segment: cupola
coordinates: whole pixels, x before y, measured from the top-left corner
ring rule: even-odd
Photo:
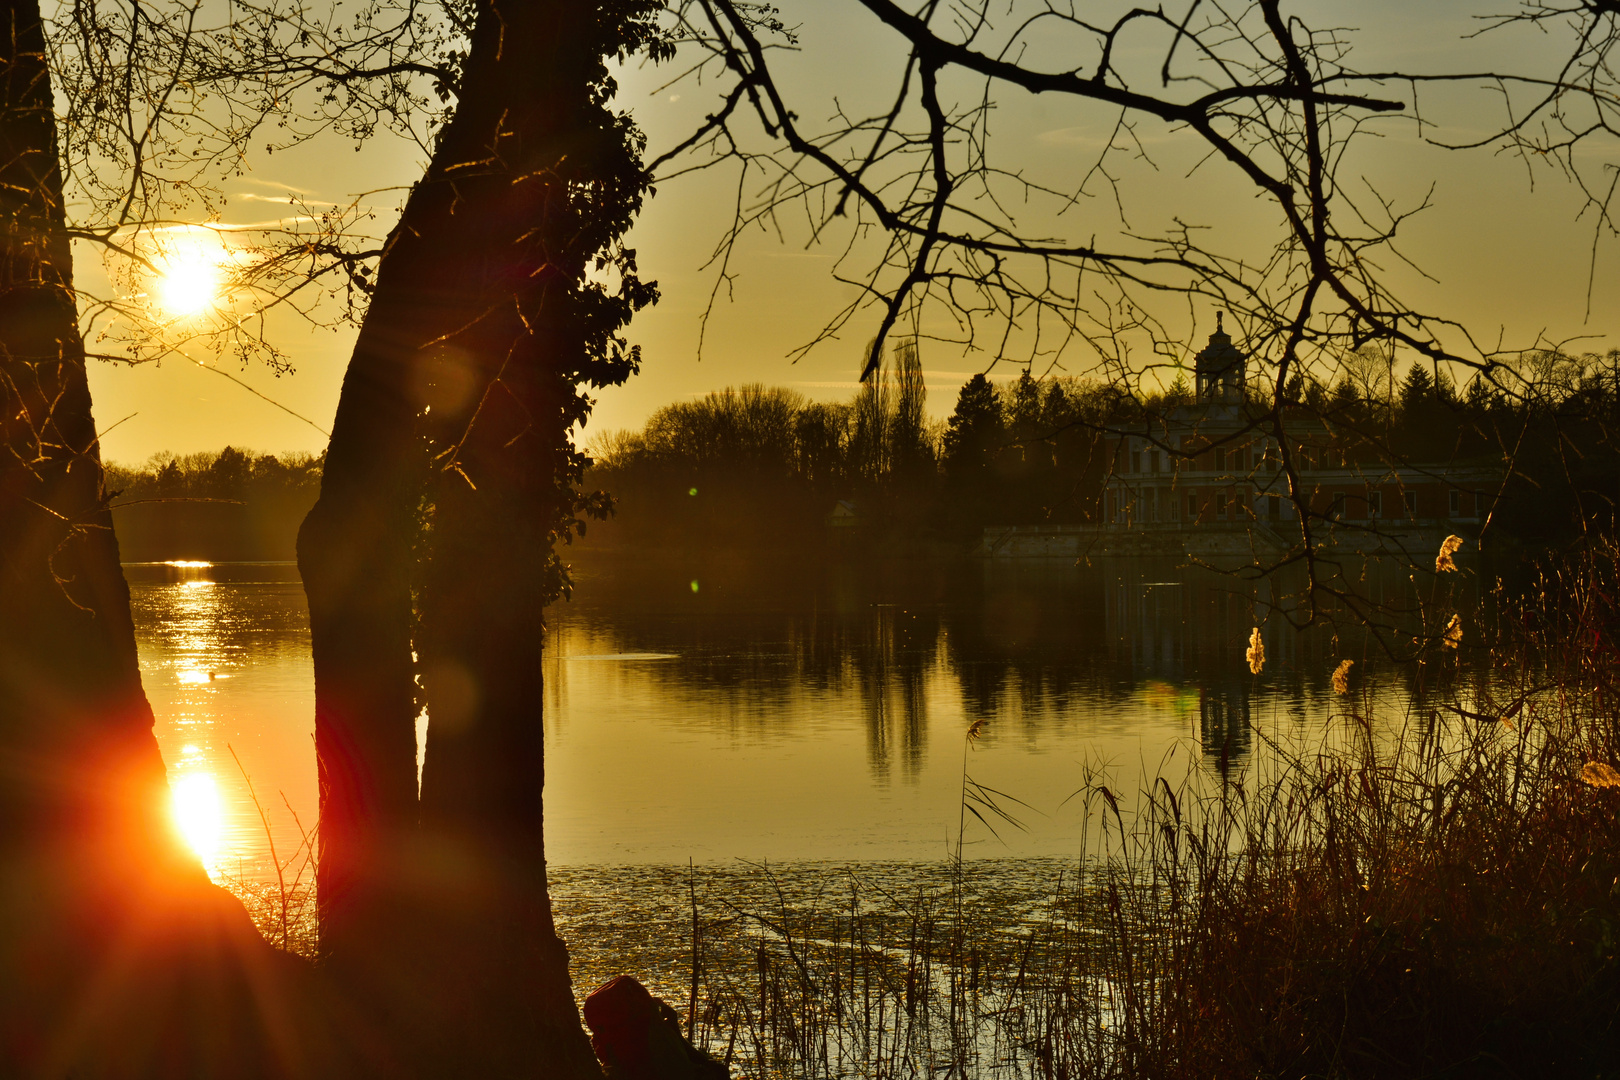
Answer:
[[[1246,373],[1246,355],[1234,346],[1229,335],[1224,332],[1221,312],[1217,312],[1217,327],[1208,340],[1208,345],[1195,357],[1195,392],[1198,403],[1242,402]]]

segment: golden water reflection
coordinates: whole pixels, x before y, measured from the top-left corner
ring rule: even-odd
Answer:
[[[309,860],[303,825],[313,827],[318,812],[312,742],[313,700],[306,608],[294,564],[213,564],[195,559],[175,562],[127,565],[144,685],[154,710],[156,735],[169,773],[174,825],[216,880],[237,883],[274,881],[277,868],[270,855],[271,840],[282,864]],[[300,867],[295,864],[282,867],[290,879]]]
[[[549,608],[545,661],[547,858],[564,865],[772,859],[939,859],[956,845],[964,775],[1037,806],[1023,831],[968,836],[971,855],[1067,856],[1078,850],[1087,825],[1071,795],[1102,767],[1113,791],[1129,796],[1158,770],[1242,770],[1272,742],[1331,731],[1346,705],[1328,679],[1349,638],[1293,634],[1275,613],[1282,598],[1272,586],[1154,566],[915,565],[755,567],[599,556],[577,563],[574,601]],[[129,568],[144,678],[177,797],[177,820],[221,878],[275,882],[271,839],[287,879],[313,874],[307,836],[317,821],[312,675],[305,601],[292,564],[181,564]],[[1262,626],[1269,662],[1263,676],[1251,676],[1242,654],[1254,625]],[[1400,713],[1406,686],[1392,677],[1378,682]],[[986,722],[964,759],[965,731]]]
[[[172,813],[175,825],[189,846],[199,857],[211,875],[217,871],[224,831],[224,813],[217,785],[212,774],[205,772],[195,772],[171,778]]]

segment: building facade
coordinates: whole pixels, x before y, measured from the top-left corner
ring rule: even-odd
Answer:
[[[1453,533],[1472,540],[1487,521],[1505,469],[1489,462],[1384,462],[1355,450],[1355,440],[1303,406],[1286,410],[1280,429],[1287,447],[1247,391],[1247,359],[1219,323],[1195,361],[1193,400],[1112,438],[1112,458],[1104,482],[1101,521],[1085,524],[994,526],[985,528],[978,555],[994,558],[1040,557],[1165,556],[1249,560],[1284,555],[1300,542],[1299,504],[1302,500],[1311,517],[1315,541],[1365,553],[1398,552],[1414,555]],[[1290,484],[1290,470],[1298,483],[1297,498]]]
[[[1298,505],[1284,467],[1285,446],[1255,424],[1261,410],[1249,403],[1246,392],[1246,357],[1219,325],[1195,360],[1194,401],[1170,410],[1163,418],[1117,438],[1113,467],[1106,484],[1105,526],[1120,529],[1200,529],[1224,526],[1297,531]],[[1288,441],[1286,452],[1311,516],[1371,533],[1442,528],[1467,534],[1482,523],[1503,477],[1501,468],[1433,463],[1371,463],[1346,452],[1345,439],[1303,407],[1285,413],[1281,427]]]

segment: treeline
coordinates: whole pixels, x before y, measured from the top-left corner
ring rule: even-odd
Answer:
[[[902,344],[879,374],[845,402],[813,402],[794,390],[754,384],[663,407],[638,431],[616,431],[596,438],[589,484],[613,493],[615,519],[592,525],[586,542],[686,546],[820,545],[837,532],[827,520],[840,501],[851,507],[863,537],[959,543],[991,524],[1086,523],[1100,520],[1105,479],[1114,465],[1110,432],[1149,422],[1192,399],[1183,379],[1162,394],[1132,395],[1117,385],[1070,377],[1035,378],[1028,372],[1003,387],[978,374],[962,386],[949,419],[931,421],[916,347]],[[1620,350],[1603,355],[1537,354],[1458,388],[1444,372],[1413,364],[1398,380],[1384,357],[1352,357],[1333,385],[1303,382],[1288,396],[1331,428],[1351,462],[1370,472],[1385,460],[1435,464],[1512,463],[1512,472],[1491,527],[1530,543],[1551,544],[1584,528],[1613,529],[1620,498]],[[319,493],[322,457],[305,453],[261,455],[229,446],[216,453],[158,454],[139,467],[106,467],[123,559],[293,560],[298,527]],[[1249,407],[1258,412],[1268,405],[1255,390]]]
[[[1533,546],[1555,545],[1585,531],[1615,532],[1620,501],[1620,349],[1603,354],[1572,355],[1554,351],[1537,352],[1473,377],[1460,390],[1445,370],[1414,363],[1398,381],[1386,358],[1374,353],[1358,366],[1352,362],[1331,391],[1308,394],[1309,402],[1340,436],[1349,458],[1367,468],[1381,461],[1447,464],[1489,463],[1506,469],[1505,484],[1491,526],[1508,537]]]
[[[821,544],[829,531],[827,519],[840,502],[852,509],[865,535],[949,539],[972,533],[993,517],[994,521],[1093,521],[1108,461],[1101,427],[1141,413],[1142,407],[1109,387],[1071,378],[1038,380],[1027,374],[1004,391],[979,374],[963,386],[954,414],[945,424],[927,419],[924,380],[915,346],[901,345],[888,363],[847,402],[813,402],[791,389],[751,384],[658,409],[641,431],[616,431],[595,440],[590,484],[610,490],[616,500],[616,519],[592,530],[613,542],[686,545]]]
[[[639,431],[616,431],[595,440],[590,483],[614,494],[616,519],[592,528],[591,539],[624,544],[726,546],[821,544],[839,531],[827,519],[841,501],[851,508],[866,536],[961,542],[991,524],[1086,523],[1101,520],[1106,479],[1114,465],[1114,432],[1151,422],[1193,398],[1184,378],[1165,392],[1138,396],[1115,384],[1070,377],[1035,378],[1028,372],[1003,387],[978,374],[963,385],[948,421],[930,422],[916,348],[903,345],[879,374],[846,402],[813,402],[791,389],[752,384],[665,406]],[[1297,416],[1326,424],[1348,463],[1374,475],[1382,464],[1512,464],[1493,527],[1531,543],[1548,543],[1594,524],[1611,528],[1620,494],[1620,459],[1614,438],[1620,415],[1620,350],[1603,355],[1537,354],[1457,388],[1445,372],[1414,364],[1399,379],[1385,357],[1353,355],[1333,383],[1298,380],[1286,396],[1299,407]],[[1248,406],[1257,416],[1270,406],[1253,382]]]
[[[179,455],[162,451],[137,468],[110,463],[106,468],[106,482],[122,559],[133,562],[193,559],[215,561],[294,560],[297,530],[319,493],[323,456],[304,453],[261,455],[229,446],[220,451]]]

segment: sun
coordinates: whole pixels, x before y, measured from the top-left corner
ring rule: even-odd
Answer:
[[[224,281],[224,263],[226,254],[218,240],[212,237],[203,238],[187,235],[170,242],[154,261],[158,274],[155,289],[158,302],[165,311],[176,317],[196,316],[204,313],[219,302]]]

